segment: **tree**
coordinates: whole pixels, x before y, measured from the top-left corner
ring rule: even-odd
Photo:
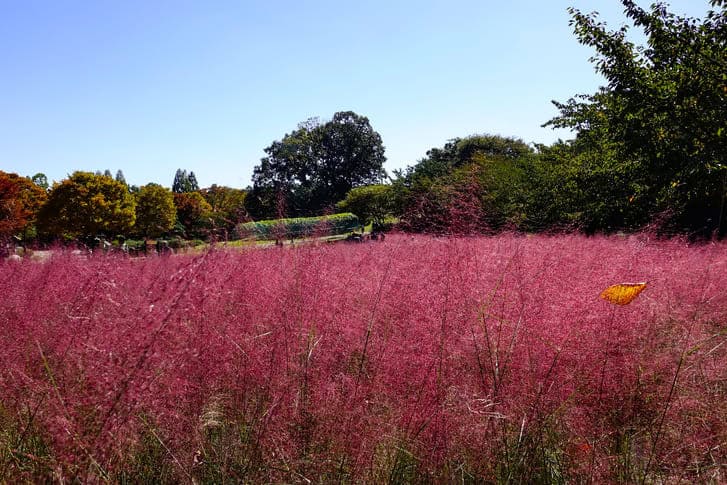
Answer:
[[[127,233],[135,222],[135,201],[126,186],[110,177],[89,172],[76,171],[67,179],[53,185],[47,201],[40,210],[38,217],[39,229],[46,234],[74,238],[88,238],[100,235],[114,235]]]
[[[115,179],[116,181],[125,184],[123,185],[128,185],[126,181],[125,177],[121,169],[120,169],[116,172]]]
[[[529,231],[577,229],[590,233],[601,232],[611,232],[622,229],[635,230],[649,222],[648,208],[652,206],[644,202],[635,206],[633,195],[637,187],[637,178],[633,176],[634,164],[624,163],[613,150],[605,146],[596,151],[579,140],[565,142],[560,141],[550,146],[539,146],[539,155],[524,167],[523,190],[525,210],[524,229]]]
[[[449,174],[454,170],[471,162],[475,156],[512,160],[516,160],[533,153],[533,149],[520,139],[487,134],[478,134],[462,138],[458,137],[450,140],[441,148],[432,148],[426,152],[426,156],[411,167],[397,173],[400,182],[409,187],[424,184],[437,178]]]
[[[200,192],[211,207],[211,211],[210,218],[215,230],[219,232],[219,236],[224,237],[232,231],[238,223],[243,222],[249,219],[245,205],[247,193],[245,190],[232,188],[224,186],[212,185],[211,187],[201,190]]]
[[[150,183],[140,188],[139,192],[135,194],[136,202],[136,215],[135,230],[142,235],[146,237],[156,238],[173,229],[177,217],[173,193],[168,189],[156,184]]]
[[[192,192],[199,191],[200,189],[198,182],[195,175],[193,171],[190,171],[187,179],[189,188],[188,192]]]
[[[475,232],[480,228],[489,230],[510,223],[517,224],[523,219],[522,210],[523,166],[534,158],[534,150],[520,139],[484,134],[449,140],[442,148],[433,148],[414,166],[397,173],[392,185],[394,197],[394,213],[404,219],[405,226],[412,230],[427,232],[429,223],[438,226],[430,229],[439,232]]]
[[[43,173],[35,173],[37,174],[33,175],[31,179],[33,183],[40,187],[46,192],[49,188],[49,184],[47,178],[47,176]]]
[[[179,228],[185,237],[202,237],[209,224],[210,213],[212,209],[209,204],[199,192],[186,192],[182,193],[175,193],[173,196],[177,214],[177,221],[180,226]]]
[[[593,14],[588,15],[570,8],[575,33],[581,43],[595,49],[594,62],[597,70],[608,82],[594,94],[577,96],[564,103],[554,102],[561,114],[545,125],[574,128],[579,150],[587,149],[614,155],[607,183],[619,183],[620,205],[652,217],[660,213],[669,213],[670,227],[705,234],[715,231],[723,236],[726,232],[725,196],[727,185],[727,8],[724,1],[711,1],[721,9],[709,11],[703,19],[684,18],[670,13],[664,4],[655,4],[647,11],[630,0],[621,0],[627,17],[646,35],[646,46],[636,46],[627,39],[628,26],[612,32]]]
[[[188,178],[186,172],[180,168],[176,171],[172,185],[172,193],[182,193],[186,191],[185,189],[188,183]]]
[[[386,218],[393,214],[393,201],[392,186],[380,184],[353,188],[351,189],[343,200],[336,204],[337,209],[343,212],[350,212],[356,215],[364,226],[371,223],[376,227],[382,226],[385,222]]]
[[[172,192],[177,193],[184,193],[197,191],[200,189],[194,172],[189,172],[189,175],[186,170],[178,169],[175,174],[172,186]]]
[[[254,170],[251,207],[257,217],[274,216],[282,196],[289,215],[312,215],[320,213],[345,197],[346,193],[354,187],[380,182],[385,175],[383,164],[386,159],[380,135],[372,128],[367,118],[349,111],[335,113],[332,120],[324,123],[313,119],[299,125],[297,130],[285,135],[282,140],[274,142],[264,150],[268,154]]]
[[[0,243],[12,236],[19,236],[25,239],[26,233],[33,224],[38,210],[46,199],[46,191],[34,183],[31,179],[20,176],[14,173],[7,173],[0,170]]]

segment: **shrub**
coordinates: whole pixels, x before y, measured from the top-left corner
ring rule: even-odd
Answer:
[[[251,237],[262,239],[282,239],[308,237],[316,234],[323,235],[335,235],[350,232],[360,227],[360,223],[358,217],[350,213],[343,213],[325,216],[267,220],[244,223],[237,226],[238,236],[242,238]]]

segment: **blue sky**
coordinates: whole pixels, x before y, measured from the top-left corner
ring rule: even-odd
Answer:
[[[50,180],[60,180],[75,170],[123,170],[128,182],[141,185],[152,181],[170,187],[176,168],[194,171],[202,187],[217,184],[244,188],[268,145],[310,117],[330,118],[336,111],[352,110],[368,118],[386,146],[387,171],[414,164],[426,151],[454,137],[482,133],[519,137],[527,142],[550,143],[571,134],[539,127],[556,114],[551,99],[564,101],[575,94],[593,92],[602,82],[588,61],[592,51],[578,44],[569,25],[568,6],[596,12],[615,29],[625,21],[618,0],[524,0],[517,2],[471,0],[268,1],[102,0],[73,1],[0,0],[0,170],[29,175],[43,171]],[[670,1],[673,11],[701,17],[708,9],[707,0]]]

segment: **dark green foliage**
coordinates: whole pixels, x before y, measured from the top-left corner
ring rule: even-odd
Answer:
[[[40,187],[44,190],[46,191],[49,189],[49,185],[47,177],[44,173],[35,173],[37,174],[33,175],[31,179],[33,183]]]
[[[197,180],[195,175],[193,171],[190,171],[188,177],[188,188],[189,188],[188,192],[191,191],[199,191],[200,188]]]
[[[524,218],[525,190],[525,169],[535,156],[533,149],[519,139],[488,135],[476,135],[462,139],[458,138],[450,141],[442,148],[432,148],[417,165],[399,173],[393,184],[395,212],[402,218],[402,227],[409,230],[442,233],[472,233],[499,229],[508,225],[519,225]]]
[[[126,181],[125,177],[122,171],[122,170],[119,169],[116,174],[115,176],[115,180],[118,182],[125,184],[123,185],[128,185]]]
[[[597,20],[597,14],[586,15],[571,8],[574,30],[580,42],[597,50],[593,60],[608,84],[592,95],[580,95],[557,105],[561,115],[545,125],[575,129],[575,140],[538,147],[537,152],[519,140],[487,135],[450,140],[443,148],[433,148],[416,165],[398,173],[393,185],[395,211],[406,229],[431,232],[474,232],[514,228],[530,231],[580,229],[590,233],[638,229],[650,225],[671,232],[684,232],[702,236],[727,234],[727,10],[723,1],[710,2],[722,10],[709,12],[703,20],[675,16],[659,3],[646,11],[629,0],[622,0],[627,17],[646,34],[646,46],[637,46],[627,40],[628,27],[612,32]]]
[[[255,237],[261,239],[289,239],[310,236],[318,234],[327,235],[343,234],[354,230],[360,227],[360,220],[352,213],[342,213],[328,216],[266,220],[245,223],[238,225],[237,232],[240,237]]]
[[[193,171],[188,174],[186,170],[178,169],[175,174],[172,186],[172,192],[177,193],[185,193],[197,191],[199,190],[199,186]]]
[[[652,201],[639,195],[639,188],[635,181],[635,164],[622,162],[613,151],[602,150],[598,152],[585,148],[576,140],[575,142],[559,142],[549,147],[541,146],[539,156],[531,159],[524,167],[524,184],[523,201],[525,209],[522,227],[530,231],[577,229],[590,233],[599,231],[610,232],[623,229],[635,230],[651,222],[650,210],[653,206]]]
[[[597,71],[606,78],[607,85],[593,95],[580,95],[564,103],[555,103],[562,114],[548,123],[553,126],[573,128],[578,133],[574,148],[587,159],[605,159],[599,166],[589,163],[581,172],[589,175],[590,187],[608,191],[603,202],[615,213],[607,215],[598,206],[592,219],[595,226],[605,228],[642,223],[660,213],[667,214],[668,228],[706,235],[714,231],[725,235],[725,185],[727,181],[727,12],[723,2],[712,2],[712,6],[721,6],[721,11],[710,11],[703,20],[686,18],[671,14],[663,4],[655,4],[647,11],[629,0],[622,0],[627,17],[646,34],[647,45],[637,46],[627,40],[628,26],[612,32],[594,14],[586,15],[575,9],[570,10],[575,33],[581,43],[594,48],[597,53],[593,58]]]
[[[426,156],[413,167],[408,167],[405,171],[396,173],[398,183],[405,187],[415,189],[421,186],[425,186],[437,178],[449,174],[455,169],[471,162],[475,156],[508,160],[516,160],[526,155],[533,153],[533,149],[520,139],[484,134],[449,140],[442,148],[433,148],[426,152]]]
[[[383,164],[385,160],[384,151],[380,135],[372,128],[367,118],[350,111],[334,113],[333,120],[323,123],[315,118],[299,125],[297,130],[285,135],[282,140],[274,142],[264,150],[268,154],[254,170],[252,190],[248,197],[247,207],[251,215],[256,218],[280,216],[284,214],[303,216],[319,214],[344,198],[347,192],[355,187],[380,182],[385,175]]]

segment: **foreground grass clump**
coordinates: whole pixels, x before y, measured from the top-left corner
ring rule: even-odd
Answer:
[[[60,254],[45,263],[11,262],[0,264],[0,366],[0,482],[60,480],[150,482],[499,482],[503,483],[725,481],[727,430],[727,244],[691,246],[679,241],[652,242],[645,238],[525,237],[508,235],[491,238],[442,239],[391,235],[384,243],[260,249],[241,252],[212,250],[200,255],[135,260],[111,257],[84,259]],[[631,304],[617,307],[598,297],[605,287],[625,281],[649,281],[645,290]]]

